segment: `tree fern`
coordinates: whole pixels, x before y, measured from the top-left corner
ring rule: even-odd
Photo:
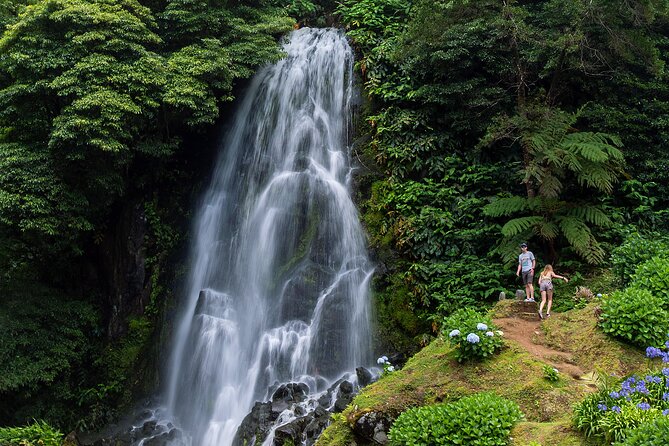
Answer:
[[[512,196],[514,197],[501,198],[493,201],[484,208],[484,215],[495,217],[507,216],[530,209],[532,206],[532,202],[524,197]]]
[[[543,218],[539,216],[528,216],[526,217],[521,217],[510,220],[503,226],[501,230],[502,234],[506,237],[512,237],[527,231],[528,229],[536,227],[540,223],[542,222]]]
[[[520,173],[527,188],[527,197],[506,197],[490,203],[485,209],[485,214],[494,217],[513,217],[503,225],[501,232],[507,243],[523,234],[535,234],[551,244],[562,235],[580,256],[592,263],[599,263],[604,259],[604,252],[589,227],[606,227],[611,225],[611,220],[602,209],[591,203],[573,203],[561,199],[564,187],[575,182],[578,186],[594,190],[588,195],[595,198],[597,193],[610,194],[622,172],[623,160],[620,138],[614,135],[576,130],[574,126],[578,118],[578,113],[570,113],[535,104],[513,117],[498,118],[483,140],[491,144],[497,134],[519,142],[524,154],[524,163]]]

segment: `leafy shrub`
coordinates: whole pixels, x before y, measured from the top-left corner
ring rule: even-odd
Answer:
[[[21,427],[10,427],[0,428],[0,445],[7,446],[60,446],[63,434],[44,421],[35,421],[33,424]]]
[[[669,252],[669,237],[656,233],[642,234],[635,232],[628,235],[622,244],[612,250],[611,260],[613,268],[621,283],[625,286],[631,282],[633,274],[639,265],[652,258],[659,255],[667,255]]]
[[[616,446],[637,446],[660,445],[669,445],[669,418],[665,417],[659,417],[650,422],[642,424],[637,428],[631,431],[627,436],[624,441],[616,444]]]
[[[631,287],[643,289],[647,290],[659,298],[663,300],[665,309],[669,308],[669,257],[663,256],[656,256],[638,266],[632,278]]]
[[[555,368],[549,365],[544,365],[543,368],[543,374],[545,379],[551,382],[558,382],[560,378],[559,375],[559,371]]]
[[[623,291],[617,291],[604,298],[602,305],[602,312],[600,324],[603,331],[615,337],[623,339],[639,346],[658,346],[663,344],[665,335],[669,332],[669,313],[662,308],[663,302],[661,298],[653,296],[649,291],[635,288],[628,288]]]
[[[491,393],[482,393],[462,398],[454,403],[428,406],[410,409],[401,414],[394,423],[390,430],[389,436],[393,445],[445,445],[500,446],[508,444],[509,433],[514,425],[523,415],[515,403]]]
[[[658,372],[649,374],[644,377],[634,376],[628,377],[615,387],[611,386],[602,388],[599,392],[588,397],[574,408],[574,425],[588,437],[603,437],[607,442],[624,440],[632,429],[663,416],[669,414],[669,368],[665,368]],[[660,349],[648,348],[655,353]]]
[[[445,319],[443,327],[446,338],[450,344],[456,346],[455,354],[459,363],[469,359],[482,359],[492,355],[504,345],[502,338],[502,332],[498,330],[494,327],[490,318],[482,315],[473,309],[468,308],[458,310]]]

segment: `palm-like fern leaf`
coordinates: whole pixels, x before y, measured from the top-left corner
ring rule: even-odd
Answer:
[[[544,218],[539,216],[529,216],[516,218],[510,220],[503,226],[501,230],[502,234],[506,237],[512,237],[527,231],[530,228],[534,227],[539,224],[543,222]]]

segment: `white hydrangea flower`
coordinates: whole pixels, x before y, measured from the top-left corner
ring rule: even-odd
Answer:
[[[477,326],[477,330],[483,331],[487,331],[488,330],[488,326],[484,323],[478,323]]]

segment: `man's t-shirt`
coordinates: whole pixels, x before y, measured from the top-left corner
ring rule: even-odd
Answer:
[[[519,262],[521,266],[522,271],[525,272],[529,271],[532,267],[532,264],[535,258],[532,252],[528,251],[519,255]]]

